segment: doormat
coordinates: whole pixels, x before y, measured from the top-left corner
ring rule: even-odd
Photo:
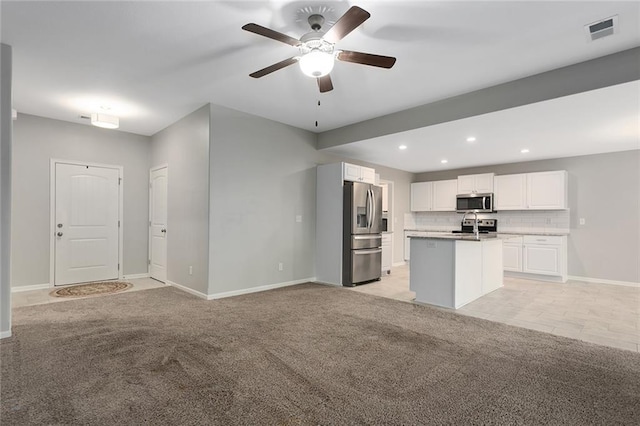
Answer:
[[[107,294],[119,292],[129,289],[133,286],[131,283],[119,281],[109,281],[105,282],[98,282],[86,284],[69,286],[52,291],[49,295],[56,297],[82,297]]]

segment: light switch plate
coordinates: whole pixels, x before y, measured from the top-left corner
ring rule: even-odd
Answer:
[[[297,223],[301,223],[302,221],[302,215],[296,215],[295,219]]]

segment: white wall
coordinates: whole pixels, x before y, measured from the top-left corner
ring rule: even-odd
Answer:
[[[568,272],[571,276],[636,283],[640,282],[640,150],[526,162],[419,174],[415,178],[415,182],[455,178],[459,175],[488,172],[499,174],[508,174],[554,170],[568,170],[569,177],[570,234],[568,240]],[[586,222],[584,226],[579,225],[579,218],[585,218]]]
[[[189,288],[203,294],[208,294],[208,246],[209,172],[209,105],[206,105],[152,136],[151,163],[153,167],[168,163],[167,259],[167,279],[172,282]],[[194,272],[189,276],[189,266]]]
[[[18,113],[18,119],[14,122],[12,224],[12,287],[49,284],[50,252],[49,248],[50,224],[49,192],[50,188],[50,158],[72,160],[123,166],[124,212],[124,238],[123,269],[124,275],[147,273],[148,233],[148,172],[150,165],[150,137],[113,130],[102,129],[92,126],[67,122]]]
[[[11,116],[12,98],[12,51],[10,46],[0,43],[0,338],[11,336],[11,295],[10,274],[11,255],[10,251],[11,243],[11,195],[12,120]]]

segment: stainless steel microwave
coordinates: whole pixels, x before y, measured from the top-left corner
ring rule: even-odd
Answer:
[[[493,197],[494,193],[474,193],[472,194],[460,194],[456,196],[456,208],[457,212],[462,213],[470,211],[478,213],[479,212],[494,212]]]

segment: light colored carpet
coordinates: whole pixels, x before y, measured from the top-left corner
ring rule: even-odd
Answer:
[[[0,343],[1,379],[0,422],[4,425],[47,424],[409,424],[637,424],[640,417],[640,355],[416,305],[315,284],[307,284],[214,301],[199,300],[172,287],[14,309],[14,336]]]

